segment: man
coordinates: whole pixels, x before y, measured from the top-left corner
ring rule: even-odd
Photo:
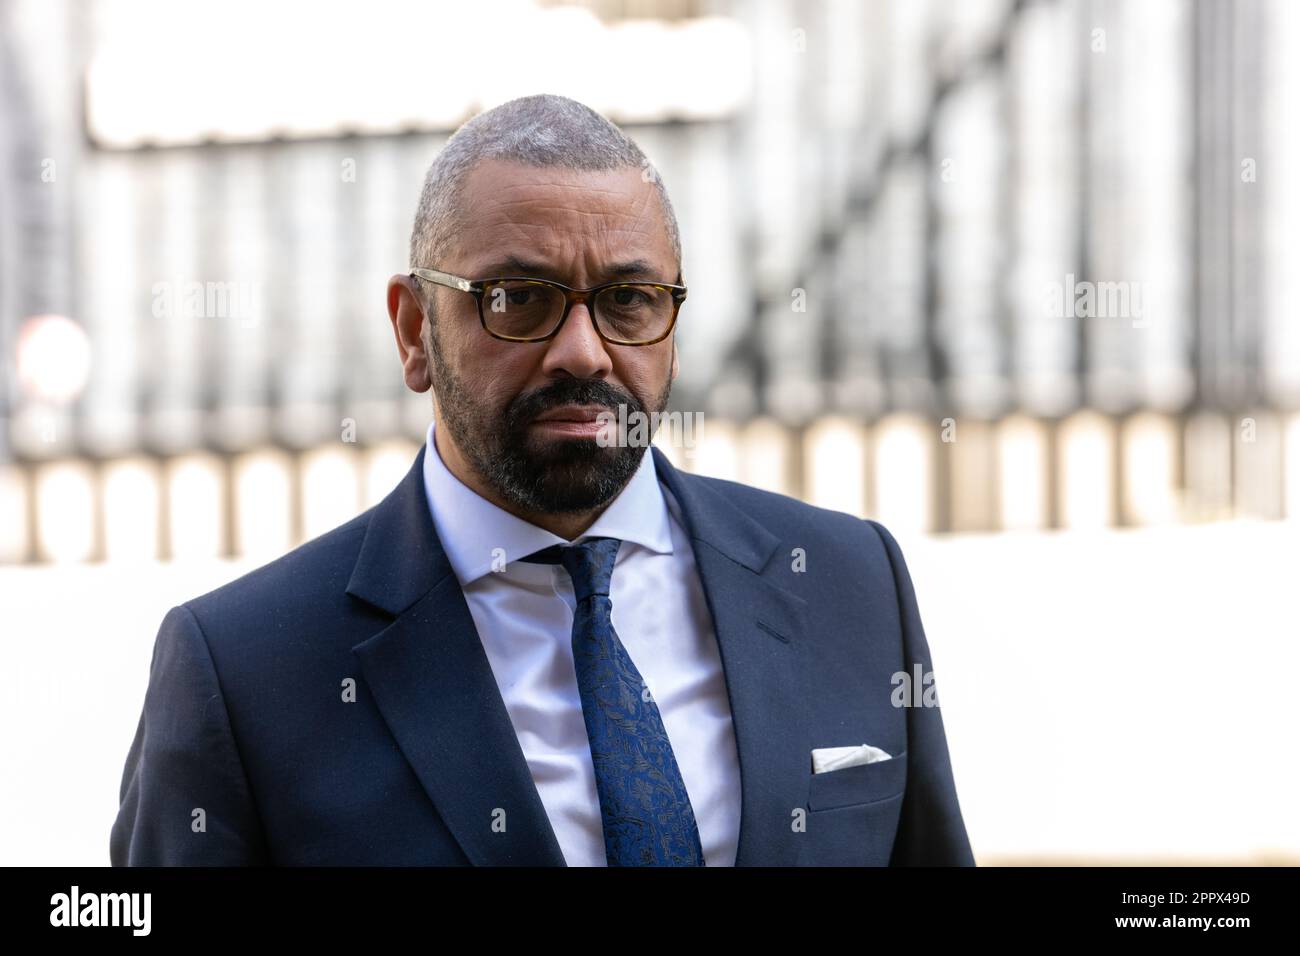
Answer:
[[[684,295],[678,227],[664,187],[636,145],[600,115],[562,96],[533,96],[509,102],[464,124],[430,168],[413,228],[410,273],[391,278],[387,301],[407,387],[436,395],[428,439],[403,482],[374,509],[228,585],[170,610],[158,633],[142,718],[128,757],[110,851],[113,864],[836,865],[973,864],[929,676],[925,703],[895,689],[932,663],[899,545],[881,525],[741,485],[678,472],[659,451],[613,433],[606,416],[661,413],[678,370],[674,327]]]

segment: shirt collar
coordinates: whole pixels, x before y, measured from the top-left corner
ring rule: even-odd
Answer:
[[[590,537],[612,537],[664,554],[674,552],[668,511],[650,448],[645,449],[638,470],[587,531],[571,542],[515,516],[479,495],[450,472],[438,453],[434,438],[435,422],[431,421],[427,430],[423,474],[426,497],[438,538],[462,587],[501,566],[554,544],[569,545]]]

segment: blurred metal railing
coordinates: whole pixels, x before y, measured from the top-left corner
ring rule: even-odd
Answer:
[[[1300,45],[1300,17],[1282,0],[1122,3],[1100,0],[909,4],[739,0],[731,4],[669,3],[668,18],[725,12],[744,24],[754,44],[751,106],[731,121],[632,127],[669,183],[682,224],[692,298],[679,333],[683,363],[672,407],[706,416],[707,449],[681,449],[685,466],[770,486],[817,502],[935,532],[1295,515],[1294,410],[1300,406],[1300,336],[1289,319],[1299,214],[1286,173],[1300,156],[1300,140],[1284,109],[1300,85],[1282,66]],[[0,32],[6,55],[0,85],[0,231],[0,339],[12,360],[20,321],[37,312],[69,313],[85,328],[96,359],[83,395],[69,405],[41,404],[23,393],[13,360],[0,364],[1,560],[113,557],[121,488],[144,488],[138,552],[236,554],[285,547],[373,500],[385,485],[365,462],[417,447],[429,415],[428,396],[406,393],[393,371],[391,337],[376,291],[405,260],[406,232],[420,178],[443,136],[419,134],[109,151],[85,143],[74,77],[94,43],[66,5],[5,1],[0,14],[26,32]],[[246,525],[248,474],[262,475],[278,518]],[[336,501],[312,477],[319,461],[335,462]],[[654,9],[654,3],[596,4],[606,17]],[[59,515],[77,512],[83,526],[51,536]],[[32,181],[48,153],[60,178]],[[176,510],[192,480],[202,507]]]

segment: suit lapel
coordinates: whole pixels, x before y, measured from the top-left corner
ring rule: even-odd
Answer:
[[[406,478],[373,511],[347,592],[396,617],[386,628],[354,647],[376,706],[439,814],[473,865],[566,865],[526,762],[458,582],[438,540],[424,493],[422,448]]]
[[[652,445],[657,474],[680,503],[717,637],[737,742],[741,781],[741,821],[736,866],[787,866],[795,864],[799,836],[792,830],[793,812],[806,804],[811,749],[805,710],[805,601],[762,576],[769,563],[778,568],[784,557],[776,552],[780,541],[704,480],[679,471]]]

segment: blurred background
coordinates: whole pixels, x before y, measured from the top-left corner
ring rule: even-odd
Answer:
[[[519,95],[554,91],[581,100],[629,130],[664,177],[681,223],[689,297],[677,331],[682,363],[671,406],[703,426],[659,434],[658,443],[681,468],[763,486],[887,524],[906,553],[931,646],[962,809],[978,863],[1300,863],[1300,770],[1294,762],[1300,637],[1294,598],[1300,523],[1300,187],[1300,5],[1284,0],[658,0],[302,3],[0,0],[0,624],[9,676],[0,703],[0,863],[105,865],[123,764],[140,713],[154,636],[164,612],[349,519],[385,496],[409,468],[431,416],[429,398],[404,389],[383,298],[387,277],[402,270],[422,175],[452,130],[477,112]]]

